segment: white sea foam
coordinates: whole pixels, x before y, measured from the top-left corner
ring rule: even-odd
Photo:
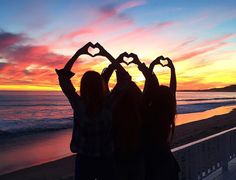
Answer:
[[[68,128],[72,127],[72,119],[73,113],[69,103],[62,93],[48,92],[26,92],[28,93],[20,92],[0,92],[0,135],[11,134],[25,133],[54,130]],[[179,114],[183,114],[196,112],[200,112],[223,106],[234,105],[236,104],[236,94],[228,92],[177,92],[177,111]]]

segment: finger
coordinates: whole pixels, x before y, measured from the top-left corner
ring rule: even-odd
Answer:
[[[122,55],[124,58],[124,56],[128,56],[128,53],[126,52],[124,52],[119,55]]]
[[[88,42],[84,47],[88,47],[86,48],[91,47],[93,46],[93,43],[92,42]]]
[[[128,63],[123,60],[119,63],[125,63],[126,65],[130,64]]]
[[[136,54],[132,53],[130,53],[130,56],[138,56]]]
[[[165,58],[165,60],[169,61],[167,62],[172,62],[172,60],[168,57]]]
[[[100,43],[97,42],[95,45],[95,47],[102,48],[103,48]]]
[[[117,60],[116,58],[117,62],[120,62],[118,63],[122,62],[124,56],[122,55],[124,54],[120,54],[117,58]]]
[[[154,59],[154,64],[161,64],[160,59],[156,59],[155,61]]]
[[[134,63],[136,62],[137,64],[137,61],[140,61],[137,54],[132,53],[131,52],[130,57],[133,57],[134,61],[133,59]]]
[[[120,63],[125,60],[122,59],[125,57],[127,57],[127,52],[124,52],[120,54],[117,59]]]
[[[132,59],[136,59],[134,60],[139,61],[139,59],[137,55],[133,53],[131,53],[130,56],[134,58]]]
[[[129,65],[133,63],[134,64],[136,64],[134,60],[132,60],[132,61],[127,63],[127,65]]]
[[[123,56],[122,55],[121,53],[116,59],[118,60],[119,59]]]
[[[156,59],[156,60],[160,60],[165,58],[161,55],[162,56],[158,56]]]
[[[90,45],[93,45],[93,43],[91,41],[86,44]]]

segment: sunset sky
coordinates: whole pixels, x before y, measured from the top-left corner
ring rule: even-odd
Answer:
[[[230,0],[129,0],[104,0],[100,1],[96,0],[83,1],[77,0],[0,0],[0,90],[59,90],[55,68],[62,68],[67,61],[78,49],[89,41],[94,43],[99,42],[115,57],[124,51],[137,53],[141,60],[148,65],[159,55],[167,56],[171,58],[175,64],[178,84],[178,89],[202,89],[225,86],[236,83],[236,0]],[[72,79],[78,89],[80,79],[83,73],[90,69],[101,72],[110,62],[101,56],[94,58],[84,55],[77,60],[73,70],[77,75]],[[132,76],[134,81],[142,87],[145,79],[135,65],[128,66],[123,65]],[[160,84],[169,84],[169,69],[158,66],[154,69],[159,78]],[[114,75],[111,80],[111,86],[116,82]]]

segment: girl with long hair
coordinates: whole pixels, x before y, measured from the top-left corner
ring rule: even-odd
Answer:
[[[107,104],[108,86],[107,84],[112,71],[110,65],[101,75],[97,72],[93,71],[86,71],[82,77],[80,85],[80,95],[76,93],[75,89],[70,79],[74,75],[71,71],[73,65],[79,56],[85,54],[92,55],[88,53],[88,48],[94,45],[90,42],[89,42],[75,53],[75,54],[66,64],[62,70],[56,70],[59,77],[59,83],[63,92],[68,99],[72,107],[74,116],[72,137],[70,145],[71,152],[76,153],[75,174],[75,179],[84,180],[89,180],[96,179],[101,180],[105,179],[107,180],[114,179],[113,168],[113,154],[112,131],[111,133],[112,125],[112,115],[109,104]]]
[[[170,180],[178,180],[179,166],[172,153],[171,154],[170,143],[172,138],[174,134],[175,126],[176,104],[176,79],[175,70],[174,66],[172,62],[169,58],[165,58],[161,56],[157,58],[151,63],[148,69],[145,64],[140,62],[137,55],[133,54],[133,63],[137,64],[139,69],[145,77],[145,83],[143,93],[143,119],[144,123],[143,128],[143,142],[145,162],[145,180],[157,180],[161,179]],[[163,66],[168,66],[171,70],[170,86],[159,85],[158,79],[154,73],[153,74],[153,69],[156,64],[159,64]],[[163,65],[160,61],[162,59],[167,60],[167,64]]]
[[[142,93],[136,84],[131,80],[131,76],[129,74],[121,65],[125,56],[128,56],[127,52],[120,54],[118,58],[114,59],[99,43],[97,46],[100,50],[99,54],[105,57],[109,60],[115,65],[117,81],[116,86],[112,90],[110,94],[111,99],[112,115],[112,128],[114,144],[115,173],[116,179],[119,180],[143,180],[144,176],[144,172],[142,155],[141,150],[141,136],[142,120],[141,113]]]

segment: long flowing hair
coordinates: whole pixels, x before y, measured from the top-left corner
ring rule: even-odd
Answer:
[[[142,93],[141,91],[134,82],[131,82],[126,89],[121,92],[115,99],[115,103],[113,105],[113,129],[115,145],[117,149],[122,152],[133,152],[137,151],[140,147],[141,143],[140,137],[141,139],[141,134],[142,121],[140,112],[142,97]]]
[[[174,134],[175,128],[176,103],[176,99],[175,97],[168,86],[160,86],[158,87],[152,87],[149,92],[148,90],[144,93],[145,115],[148,122],[148,127],[150,131],[149,133],[151,134],[151,138],[156,138],[163,142],[168,142],[168,141],[171,136],[171,140]]]
[[[81,80],[80,87],[80,94],[86,106],[87,114],[89,117],[93,117],[94,116],[101,110],[106,92],[106,87],[104,81],[102,77],[98,72],[92,71],[87,71],[83,76]]]

